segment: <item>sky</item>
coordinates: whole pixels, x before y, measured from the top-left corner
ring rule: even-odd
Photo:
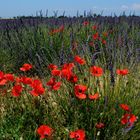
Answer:
[[[126,14],[131,14],[135,13],[135,15],[140,15],[140,0],[0,0],[0,17],[5,18],[10,18],[18,16],[34,16],[42,10],[44,16],[46,12],[48,9],[48,16],[50,16],[54,15],[54,12],[57,12],[58,16],[63,14],[64,10],[65,11],[65,15],[70,16],[75,16],[77,15],[77,11],[79,11],[79,14],[83,15],[84,11],[90,12],[91,11],[96,14],[109,15],[113,14],[119,15],[123,13],[124,10]]]

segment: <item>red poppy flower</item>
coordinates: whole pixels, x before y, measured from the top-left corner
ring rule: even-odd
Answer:
[[[33,89],[40,95],[44,93],[45,91],[45,90],[42,85],[39,85],[35,88]]]
[[[80,99],[85,99],[86,98],[86,94],[85,93],[87,89],[87,87],[83,85],[76,85],[74,88],[75,96]]]
[[[35,96],[37,96],[42,95],[45,91],[45,89],[44,89],[42,84],[40,80],[36,79],[35,79],[30,86],[34,89],[30,92],[30,93]]]
[[[99,34],[97,33],[96,32],[93,36],[94,41],[95,40],[99,39]]]
[[[68,64],[64,64],[61,71],[61,76],[67,79],[67,80],[70,79],[71,75],[73,75],[72,69],[75,67],[74,63],[66,63]]]
[[[51,86],[53,86],[55,83],[55,78],[51,78],[46,84],[46,85]]]
[[[77,75],[73,74],[72,74],[66,79],[70,82],[73,83],[77,83],[78,79]]]
[[[126,104],[120,104],[120,107],[124,110],[130,112],[131,111],[130,107]]]
[[[1,70],[0,72],[0,78],[1,80],[4,76],[4,74]]]
[[[35,88],[31,91],[30,92],[33,96],[37,96],[42,95],[45,91],[45,89],[41,86],[37,86],[39,87]]]
[[[32,78],[28,77],[21,77],[20,79],[20,83],[21,81],[22,83],[27,85],[31,85],[33,81]]]
[[[93,66],[90,68],[90,70],[93,76],[98,76],[96,77],[102,76],[103,72],[103,69],[101,67]]]
[[[32,65],[27,63],[26,63],[19,69],[22,71],[29,71],[32,67]]]
[[[60,76],[61,75],[61,71],[57,69],[53,69],[51,72],[52,76]]]
[[[86,99],[86,94],[78,92],[76,92],[75,95],[77,98],[82,99]]]
[[[56,79],[55,78],[51,78],[46,84],[46,85],[51,86],[51,89],[56,90],[58,90],[60,88],[61,84],[61,82],[56,82]]]
[[[100,96],[99,93],[96,93],[93,95],[90,94],[88,97],[90,98],[88,99],[95,100],[99,99]]]
[[[98,123],[94,126],[98,129],[101,129],[105,127],[105,124],[101,122]]]
[[[6,85],[7,81],[6,79],[0,79],[0,86]]]
[[[121,124],[126,125],[127,123],[128,127],[129,127],[133,125],[136,120],[137,122],[137,117],[133,114],[128,114],[126,113],[121,119]]]
[[[86,134],[85,136],[85,131],[81,129],[78,130],[70,132],[70,136],[69,134],[70,138],[78,140],[85,140]]]
[[[7,81],[4,76],[4,74],[1,70],[0,73],[0,86],[2,86],[6,84],[7,82]]]
[[[87,90],[87,86],[83,85],[77,85],[74,87],[75,91],[76,92],[85,92]]]
[[[4,77],[6,80],[11,81],[13,82],[14,80],[14,75],[12,74],[8,74],[10,73],[6,74],[5,73]]]
[[[124,70],[117,69],[116,72],[118,75],[122,75],[123,76],[128,74],[129,73],[128,69],[122,69]]]
[[[60,27],[56,29],[52,29],[49,33],[51,35],[55,34],[59,32],[62,32],[64,29],[64,25],[61,25]]]
[[[58,30],[56,29],[51,29],[49,33],[49,35],[52,35],[58,32]]]
[[[62,83],[61,82],[57,82],[53,85],[52,89],[55,90],[59,90]]]
[[[66,80],[70,79],[71,75],[73,74],[71,70],[69,69],[62,69],[61,71],[61,75],[62,77],[68,79]]]
[[[72,70],[75,66],[75,64],[73,63],[67,63],[63,65],[62,69],[68,69]]]
[[[57,65],[51,64],[50,65],[49,63],[48,68],[52,70],[54,69],[57,69],[58,68]]]
[[[53,129],[47,125],[41,125],[37,130],[37,132],[40,136],[40,140],[45,139],[43,138],[47,138],[52,135],[53,131]]]
[[[84,59],[77,55],[74,57],[74,60],[81,65],[84,65],[86,62]]]
[[[32,82],[31,87],[34,88],[38,87],[38,85],[42,85],[42,82],[38,79],[34,79]]]
[[[89,22],[88,21],[84,21],[83,24],[85,26],[89,25]]]
[[[78,77],[74,74],[73,73],[70,69],[62,69],[61,71],[62,77],[66,78],[66,80],[70,81],[68,82],[76,83],[78,81]]]
[[[21,93],[23,89],[21,85],[14,85],[14,87],[12,89],[12,95],[16,97],[19,96],[20,96]]]

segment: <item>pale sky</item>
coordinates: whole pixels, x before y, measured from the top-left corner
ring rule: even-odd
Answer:
[[[124,11],[127,13],[125,14],[134,13],[134,10],[136,15],[140,15],[140,0],[0,0],[0,17],[7,18],[15,16],[20,16],[24,15],[27,16],[36,15],[36,12],[40,12],[38,11],[42,10],[45,16],[45,11],[48,10],[48,13],[50,16],[53,15],[53,11],[57,11],[58,9],[58,15],[62,15],[62,14],[65,10],[66,15],[72,15],[70,16],[76,15],[76,14],[78,10],[80,14],[84,14],[84,10],[89,11],[93,11],[93,12],[98,14],[102,12],[103,10],[103,15],[111,15],[111,13],[114,14],[114,13],[118,15],[122,13]]]

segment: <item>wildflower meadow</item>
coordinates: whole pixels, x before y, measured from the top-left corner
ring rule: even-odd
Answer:
[[[118,17],[116,16],[86,15],[88,16],[67,17],[63,16],[59,17],[20,17],[13,19],[0,19],[0,140],[68,140],[72,139],[77,140],[140,140],[140,55],[140,17],[134,15],[128,16],[122,15]]]

